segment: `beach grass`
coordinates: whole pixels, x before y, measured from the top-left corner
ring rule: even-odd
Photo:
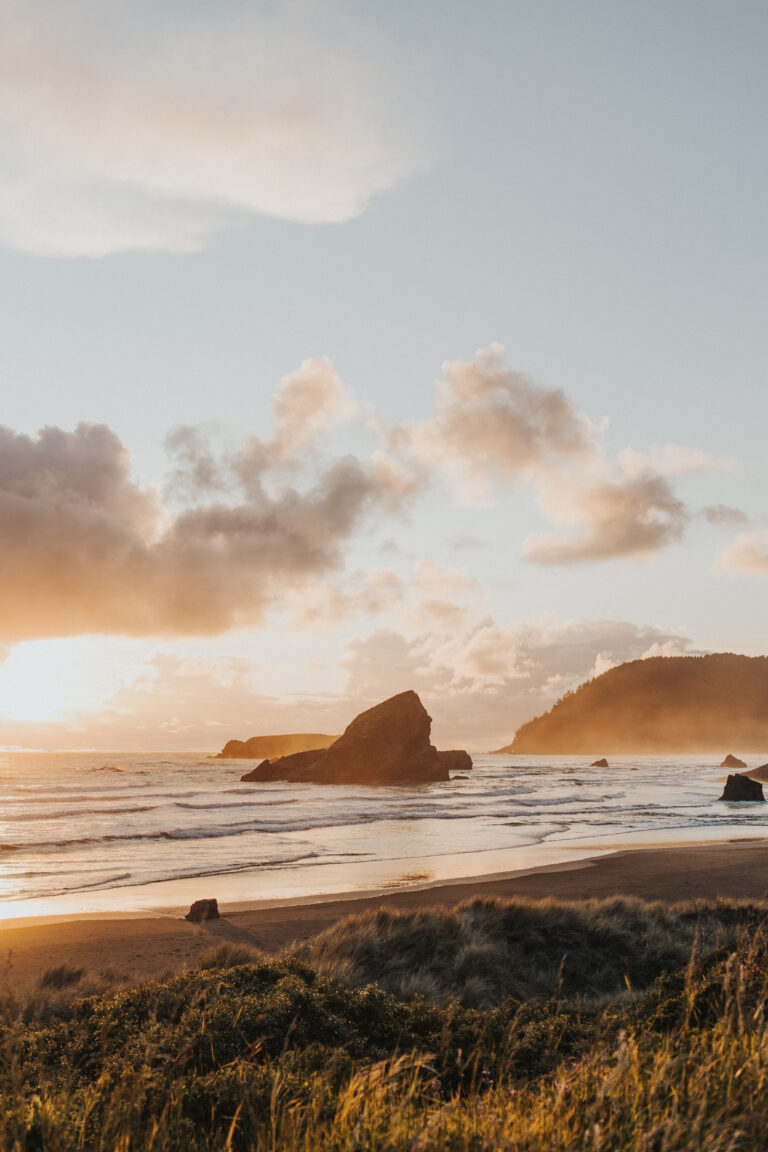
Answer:
[[[7,991],[0,1005],[0,1139],[3,1149],[108,1152],[150,1149],[371,1152],[543,1150],[562,1149],[727,1152],[765,1148],[768,1142],[768,1033],[764,1016],[768,983],[768,925],[765,905],[721,902],[668,907],[620,900],[576,904],[483,900],[446,911],[376,914],[348,920],[304,947],[271,958],[231,945],[204,957],[197,968],[133,987],[66,968],[21,999]],[[472,981],[472,967],[481,969],[481,990]],[[367,979],[378,965],[382,980]],[[513,956],[516,972],[503,974]]]

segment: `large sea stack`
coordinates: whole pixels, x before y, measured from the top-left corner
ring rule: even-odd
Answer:
[[[264,761],[240,779],[247,782],[277,781],[379,785],[423,783],[449,779],[449,769],[470,769],[471,760],[467,753],[455,751],[440,753],[430,742],[431,720],[415,691],[405,691],[358,715],[339,738],[329,748],[301,752],[272,761]]]

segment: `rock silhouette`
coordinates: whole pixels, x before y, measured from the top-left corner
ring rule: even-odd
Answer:
[[[719,766],[722,768],[746,768],[746,763],[731,754],[728,754]]]
[[[190,909],[185,918],[187,920],[194,923],[200,923],[219,918],[219,913],[217,899],[203,899],[193,902]]]
[[[740,774],[733,774],[728,776],[723,793],[720,799],[730,801],[764,802],[764,798],[762,784],[755,780]]]
[[[768,781],[768,764],[764,764],[744,774],[746,776],[753,780],[765,782]]]
[[[465,750],[445,750],[437,753],[440,764],[449,772],[465,772],[472,769],[472,761],[470,756]]]
[[[430,742],[431,720],[415,691],[405,691],[359,714],[330,748],[305,751],[270,762],[266,760],[240,778],[246,782],[273,781],[384,785],[431,782],[449,780],[449,769],[471,768],[471,759],[466,752],[451,751],[441,754]]]
[[[593,762],[590,766],[593,767],[605,768],[609,767],[608,759],[602,758]]]
[[[288,734],[256,736],[245,741],[229,740],[215,758],[229,759],[234,758],[265,759],[273,759],[309,750],[326,749],[339,737],[320,733],[292,733]]]
[[[658,754],[708,751],[712,754],[725,747],[738,747],[751,752],[768,749],[768,657],[748,657],[724,652],[701,656],[655,657],[624,663],[566,693],[549,711],[520,726],[511,745],[497,750],[505,753],[587,755],[596,747],[602,747],[606,756],[621,754]]]

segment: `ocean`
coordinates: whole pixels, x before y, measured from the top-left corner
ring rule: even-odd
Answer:
[[[718,801],[726,773],[713,757],[611,757],[609,769],[589,768],[589,757],[542,757],[476,754],[469,777],[431,785],[392,788],[240,783],[251,762],[206,759],[198,755],[138,754],[0,754],[0,919],[23,916],[128,913],[178,913],[199,897],[216,897],[223,907],[351,892],[386,890],[558,864],[625,848],[768,836],[768,804],[731,804]],[[750,767],[768,761],[768,754],[749,758]]]

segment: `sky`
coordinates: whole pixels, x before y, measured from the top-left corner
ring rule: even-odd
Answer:
[[[575,684],[626,659],[721,650],[764,654],[768,565],[764,431],[768,409],[768,171],[764,127],[768,10],[761,1],[489,0],[471,6],[455,0],[248,0],[0,0],[0,747],[216,750],[228,739],[281,731],[341,731],[359,710],[408,687],[420,692],[442,746],[496,747]]]

